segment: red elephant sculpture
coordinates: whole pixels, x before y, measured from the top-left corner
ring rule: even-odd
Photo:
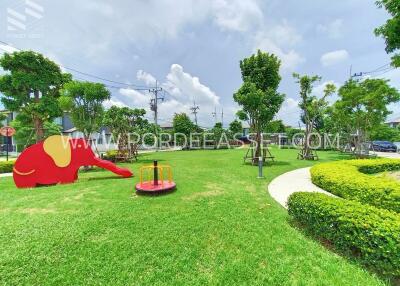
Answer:
[[[134,175],[130,170],[118,167],[114,164],[108,161],[97,158],[89,145],[84,139],[72,139],[68,137],[59,135],[55,135],[49,137],[45,140],[29,147],[22,152],[16,161],[14,166],[13,173],[14,182],[18,188],[31,188],[40,185],[65,184],[72,183],[78,179],[78,170],[83,166],[97,166],[108,170],[123,177],[130,177]]]

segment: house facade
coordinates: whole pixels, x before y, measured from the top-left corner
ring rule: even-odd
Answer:
[[[100,152],[105,152],[111,150],[116,150],[118,145],[114,144],[110,129],[103,126],[99,131],[91,136],[91,142],[95,149]],[[74,126],[69,115],[65,114],[61,117],[59,117],[54,120],[54,123],[60,125],[62,134],[74,138],[83,138],[83,133],[78,131]],[[8,146],[9,152],[15,155],[23,150],[18,150],[18,145],[24,145],[24,142],[17,142],[14,137],[10,137]],[[3,126],[9,125],[16,117],[17,113],[5,110],[1,110],[0,113],[6,114],[7,118],[0,124]],[[0,153],[6,152],[7,148],[7,138],[0,135]]]
[[[400,125],[400,118],[398,118],[387,122],[386,123],[389,127],[396,128]]]
[[[0,135],[0,153],[6,152],[7,148],[9,152],[14,153],[12,152],[17,152],[15,138],[13,137],[7,137],[9,138]],[[14,112],[10,112],[6,110],[0,110],[0,113],[6,115],[6,119],[1,122],[0,126],[8,126],[12,120],[13,121],[15,119],[16,113]]]

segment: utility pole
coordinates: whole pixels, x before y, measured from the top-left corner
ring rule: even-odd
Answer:
[[[221,122],[223,128],[224,120],[224,114],[223,109],[222,107],[221,118]]]
[[[197,127],[198,126],[197,115],[199,108],[199,106],[196,106],[195,101],[193,103],[193,107],[190,108],[190,109],[194,115],[195,119],[195,123]]]
[[[217,122],[217,117],[216,106],[214,112],[212,112],[212,116],[213,116],[215,120],[215,125]]]
[[[164,101],[164,96],[159,96],[159,94],[162,90],[163,91],[162,87],[158,87],[158,81],[156,81],[156,84],[154,88],[150,89],[149,90],[150,93],[154,94],[154,99],[153,97],[150,101],[150,109],[154,112],[154,116],[155,132],[157,142],[156,143],[157,148],[156,146],[157,151],[159,149],[158,130],[158,102],[159,100]]]

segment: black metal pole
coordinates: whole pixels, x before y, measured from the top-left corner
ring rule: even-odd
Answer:
[[[7,126],[6,137],[7,142],[6,147],[7,151],[6,149],[6,161],[10,160],[9,159],[9,130]]]
[[[154,175],[154,180],[153,184],[156,185],[158,185],[158,169],[157,167],[158,163],[155,159],[153,163],[154,169],[153,167]]]
[[[261,179],[263,179],[264,178],[263,173],[263,158],[261,155],[258,159],[258,177],[256,178]]]

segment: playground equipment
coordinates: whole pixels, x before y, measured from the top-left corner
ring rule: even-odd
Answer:
[[[261,155],[256,157],[256,143],[252,142],[247,150],[245,155],[243,159],[244,163],[249,162],[253,165],[258,165],[258,161],[261,159],[264,164],[269,158],[273,163],[275,157],[272,155],[267,145],[271,143],[270,141],[263,140],[261,147]]]
[[[166,165],[158,165],[158,161],[154,161],[152,166],[145,166],[140,168],[140,182],[136,184],[135,188],[138,193],[146,193],[153,194],[162,193],[174,190],[176,186],[175,182],[173,182],[172,177],[172,171],[170,166]],[[164,173],[166,173],[166,181],[164,178]],[[153,179],[151,179],[152,173],[153,175]],[[145,177],[147,180],[143,181]]]
[[[91,148],[84,139],[72,139],[65,136],[57,135],[49,137],[45,140],[29,147],[23,151],[16,161],[14,166],[13,173],[14,182],[18,188],[32,188],[41,185],[65,184],[72,183],[78,179],[78,170],[83,166],[96,166],[110,171],[120,176],[127,178],[133,176],[132,172],[128,169],[120,168],[108,161],[97,158]]]

